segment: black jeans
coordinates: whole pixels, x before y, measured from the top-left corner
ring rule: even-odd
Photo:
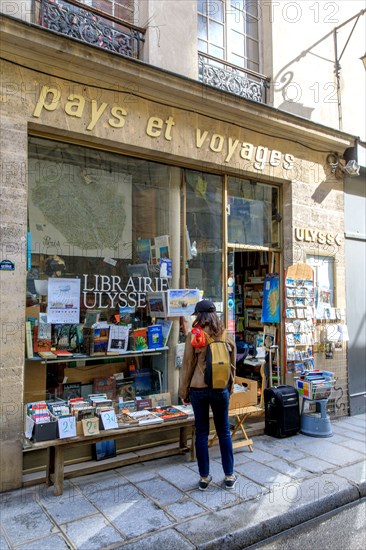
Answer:
[[[210,474],[209,465],[208,439],[209,435],[209,409],[211,405],[216,431],[219,441],[222,465],[225,475],[229,475],[233,474],[234,468],[234,462],[232,442],[228,415],[229,401],[230,397],[228,389],[218,390],[214,390],[207,388],[200,389],[190,388],[190,400],[194,411],[196,439],[195,443],[198,466],[200,477],[206,477]]]

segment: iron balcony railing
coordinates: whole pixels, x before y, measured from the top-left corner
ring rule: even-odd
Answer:
[[[227,62],[217,59],[206,54],[199,53],[198,57],[199,63],[199,81],[205,84],[236,95],[248,99],[261,103],[266,103],[266,91],[269,85],[269,78],[249,70],[239,68]]]
[[[41,26],[56,32],[112,52],[139,59],[141,54],[142,43],[144,42],[144,30],[86,5],[73,0],[33,0],[35,23]]]

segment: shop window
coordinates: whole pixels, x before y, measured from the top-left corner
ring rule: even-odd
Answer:
[[[161,347],[167,343],[162,340],[158,346],[148,339],[148,327],[165,319],[165,295],[168,288],[179,288],[180,264],[180,201],[181,169],[152,162],[31,136],[29,143],[28,188],[28,222],[29,236],[26,320],[31,323],[33,347],[27,357],[48,351],[75,353],[90,357]],[[167,359],[147,356],[128,359],[119,360],[119,369],[128,375],[130,369],[149,368],[151,375],[160,369],[160,375],[139,391],[146,394],[167,390]],[[65,374],[54,368],[48,374],[47,389],[56,392]],[[89,336],[92,325],[102,331],[92,334],[94,342]],[[111,340],[111,326],[120,328]],[[44,337],[37,338],[41,331]]]
[[[313,268],[314,274],[315,302],[315,316],[317,320],[326,319],[336,319],[334,288],[334,266],[335,258],[331,256],[320,255],[316,254],[307,254],[306,261]]]
[[[193,171],[186,171],[186,205],[187,249],[186,284],[187,288],[198,288],[204,291],[204,297],[216,302],[218,311],[223,312],[222,257],[222,206],[223,202],[222,183],[222,177]]]
[[[279,225],[282,218],[279,213],[279,196],[278,189],[274,186],[262,184],[253,181],[234,178],[228,178],[228,242],[234,244],[243,244],[255,246],[275,247],[279,247]]]

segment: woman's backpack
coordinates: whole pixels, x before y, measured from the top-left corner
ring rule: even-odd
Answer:
[[[226,388],[230,379],[231,371],[231,364],[229,348],[226,340],[215,340],[204,331],[203,331],[207,340],[206,361],[206,369],[204,373],[204,380],[208,387],[212,389],[222,389]],[[225,330],[222,336],[225,338],[226,332]]]

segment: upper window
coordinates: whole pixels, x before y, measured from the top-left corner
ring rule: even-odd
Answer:
[[[240,67],[259,72],[259,44],[258,25],[259,17],[257,0],[217,0],[213,2],[198,0],[198,50]]]
[[[134,23],[134,0],[79,0],[84,4],[94,8],[102,12],[132,24]]]

